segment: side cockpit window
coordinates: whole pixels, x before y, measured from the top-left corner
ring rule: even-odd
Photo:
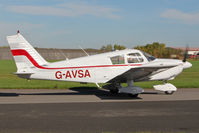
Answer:
[[[139,54],[141,53],[129,53],[131,54],[127,54],[127,59],[128,63],[139,63],[144,61],[143,57]]]
[[[114,64],[124,64],[125,63],[124,58],[124,56],[120,56],[122,55],[119,56],[115,56],[110,58],[113,65]]]

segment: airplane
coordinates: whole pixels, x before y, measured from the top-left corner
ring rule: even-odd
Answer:
[[[140,50],[132,49],[128,49],[104,53],[71,59],[67,59],[62,61],[53,62],[51,63],[46,61],[30,44],[21,34],[18,30],[17,35],[7,36],[7,40],[9,45],[16,64],[17,70],[16,75],[21,78],[30,79],[50,80],[63,81],[70,81],[84,83],[95,83],[100,89],[99,83],[107,83],[102,88],[110,90],[111,93],[126,93],[133,97],[137,97],[144,90],[140,87],[134,86],[134,82],[149,81],[164,81],[164,84],[158,85],[153,86],[155,90],[162,91],[167,94],[171,94],[178,90],[176,87],[170,83],[167,83],[168,80],[172,80],[178,75],[185,69],[192,67],[192,64],[187,61],[187,52],[186,52],[183,60],[171,59],[158,59],[151,55]],[[127,83],[127,86],[122,86],[121,83]]]

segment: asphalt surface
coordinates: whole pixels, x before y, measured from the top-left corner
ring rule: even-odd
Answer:
[[[142,94],[139,95],[138,98],[134,98],[130,97],[126,94],[117,94],[117,95],[109,93],[109,91],[105,90],[98,89],[94,87],[83,87],[81,88],[72,88],[67,90],[61,89],[63,90],[43,89],[0,89],[0,104],[6,104],[33,103],[64,103],[95,102],[123,102],[154,101],[169,101],[190,100],[199,100],[199,89],[180,89],[175,93],[172,95],[166,95],[163,93],[148,89]]]
[[[117,132],[127,133],[130,132],[165,132],[180,133],[178,132],[187,133],[199,133],[199,89],[181,89],[173,95],[165,95],[148,89],[144,94],[139,95],[139,98],[133,99],[124,94],[118,95],[112,95],[103,90],[93,90],[84,92],[81,90],[77,91],[73,90],[0,90],[0,133],[64,133],[68,132],[85,133]]]

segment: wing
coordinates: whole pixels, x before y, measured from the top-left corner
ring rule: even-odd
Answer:
[[[109,83],[118,82],[123,83],[129,81],[127,80],[132,80],[136,82],[137,81],[146,81],[150,80],[150,78],[151,76],[161,72],[169,69],[170,68],[177,66],[176,63],[174,66],[174,64],[162,65],[149,64],[141,66],[135,68],[131,68],[131,69],[123,73],[122,74],[115,77],[109,81],[107,82]]]

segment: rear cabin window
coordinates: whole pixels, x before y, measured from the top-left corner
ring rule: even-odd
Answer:
[[[138,53],[131,53],[127,55],[127,59],[128,63],[139,63],[144,61],[144,60],[140,54]]]
[[[124,64],[125,63],[124,58],[124,56],[120,56],[122,55],[119,56],[115,56],[110,58],[113,65],[114,64]]]

